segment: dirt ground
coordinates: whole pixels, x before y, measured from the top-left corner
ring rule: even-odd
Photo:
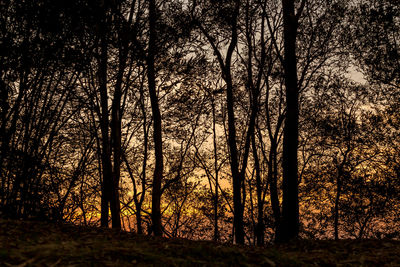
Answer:
[[[0,266],[192,266],[336,266],[400,266],[400,241],[386,240],[359,240],[323,241],[301,240],[284,245],[273,245],[261,248],[223,244],[205,241],[193,241],[182,239],[171,239],[150,237],[112,230],[89,227],[82,227],[64,224],[55,224],[44,222],[8,220],[0,219]]]

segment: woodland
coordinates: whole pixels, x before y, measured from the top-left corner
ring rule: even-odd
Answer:
[[[274,242],[282,244],[292,240],[359,239],[400,239],[400,63],[400,0],[65,0],[0,0],[0,218],[107,228],[158,237],[210,240],[241,245],[263,246]]]

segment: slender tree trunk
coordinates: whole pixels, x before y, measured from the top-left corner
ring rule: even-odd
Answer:
[[[155,167],[153,180],[152,203],[152,229],[155,236],[162,236],[161,213],[160,203],[161,201],[161,184],[163,176],[163,161],[162,138],[161,117],[156,89],[155,70],[156,36],[156,7],[155,0],[149,0],[149,44],[147,60],[148,70],[147,74],[148,78],[148,84],[151,103],[153,118],[153,122],[155,153]]]
[[[229,77],[230,79],[226,79],[227,89],[227,99],[228,121],[228,143],[230,151],[231,166],[231,170],[233,183],[233,193],[234,215],[234,219],[235,239],[237,244],[244,244],[243,206],[242,201],[242,177],[240,176],[238,159],[238,155],[236,143],[236,131],[234,114],[233,93],[233,87],[231,79],[230,74],[230,65],[229,70],[225,75]]]
[[[148,155],[149,129],[147,125],[147,121],[145,105],[144,100],[144,94],[143,87],[141,87],[140,91],[142,114],[143,112],[143,118],[144,150],[143,157],[141,183],[141,195],[139,200],[136,206],[137,208],[137,221],[138,233],[143,234],[142,219],[141,213],[142,207],[142,203],[144,202],[146,190],[146,177],[147,163]]]
[[[227,108],[228,118],[228,143],[230,154],[232,178],[233,182],[234,226],[235,240],[237,244],[244,244],[244,227],[243,220],[244,206],[242,200],[242,190],[244,179],[244,175],[240,172],[236,138],[236,131],[234,111],[234,99],[233,95],[234,88],[231,73],[231,63],[233,51],[237,45],[238,38],[237,27],[237,20],[239,15],[240,1],[236,1],[231,23],[231,36],[232,36],[230,44],[228,48],[225,64],[222,68],[226,85]],[[246,155],[243,156],[245,161]]]
[[[338,225],[339,227],[339,206],[342,188],[342,184],[343,168],[342,163],[341,166],[339,166],[337,178],[336,189],[336,194],[334,208],[334,236],[335,240],[339,240]]]
[[[268,168],[268,179],[270,187],[270,193],[271,205],[274,217],[275,227],[275,235],[276,239],[280,234],[280,227],[281,215],[279,199],[278,193],[277,182],[277,165],[276,152],[277,154],[276,147],[276,143],[274,139],[271,139],[271,146],[269,155]]]
[[[142,208],[141,207],[141,203],[138,203],[136,206],[136,213],[137,229],[137,233],[139,234],[143,234],[142,219],[141,212]]]
[[[252,139],[252,145],[253,157],[255,165],[256,177],[256,182],[257,204],[257,218],[256,233],[257,245],[260,246],[264,245],[264,233],[265,229],[264,218],[264,200],[262,196],[262,191],[263,193],[261,178],[260,170],[259,157],[258,159],[256,144],[255,135],[253,132]]]
[[[334,236],[335,240],[339,240],[338,226],[339,224],[339,204],[341,193],[341,185],[338,177],[337,186],[337,190],[335,199],[334,214]]]
[[[262,67],[259,70],[255,84],[253,80],[253,44],[252,37],[254,33],[250,23],[251,18],[250,9],[251,4],[247,1],[245,9],[245,16],[246,20],[245,27],[248,53],[247,64],[247,84],[250,94],[250,100],[251,114],[247,136],[244,157],[248,156],[247,148],[248,150],[251,142],[253,155],[253,159],[255,164],[256,184],[257,200],[257,222],[255,231],[256,233],[257,245],[262,246],[264,243],[264,218],[262,190],[260,169],[259,160],[257,152],[257,147],[255,141],[255,124],[258,113],[261,78],[261,70],[265,62],[265,45],[263,32],[261,35],[261,55],[260,62]],[[245,171],[247,159],[244,158],[242,169],[243,181],[245,178]],[[264,18],[261,23],[264,24]],[[244,187],[242,192],[245,192]]]
[[[215,100],[213,96],[211,96],[212,98],[212,106],[213,128],[213,138],[214,158],[214,162],[215,182],[215,186],[214,207],[214,241],[218,241],[219,239],[219,234],[218,221],[219,217],[218,214],[219,192],[219,187],[218,189],[219,182],[219,178],[218,159],[217,142],[216,137],[217,139],[216,126],[216,117],[215,104]],[[211,184],[210,182],[210,186],[211,188]]]
[[[228,142],[233,189],[233,208],[234,212],[233,227],[234,239],[237,244],[244,244],[244,234],[243,213],[244,211],[242,197],[245,193],[242,189],[244,184],[244,175],[246,167],[248,155],[248,148],[251,143],[246,140],[245,151],[243,158],[242,171],[239,170],[239,161],[236,137],[236,131],[234,111],[234,87],[231,72],[232,57],[238,42],[238,20],[240,5],[240,1],[236,0],[230,23],[231,25],[231,39],[226,53],[225,62],[222,56],[221,52],[216,44],[214,39],[208,34],[207,30],[200,25],[201,30],[210,43],[217,57],[226,86],[226,102],[228,117]],[[248,135],[251,128],[251,124],[249,125]]]
[[[122,85],[123,76],[126,63],[126,57],[125,46],[124,44],[120,47],[119,64],[119,68],[116,83],[114,90],[114,96],[112,106],[112,143],[114,156],[113,159],[114,163],[113,176],[113,186],[112,195],[110,201],[110,205],[112,217],[112,227],[117,229],[121,229],[120,208],[119,191],[120,171],[122,151],[121,148],[121,116],[122,118],[121,109]]]
[[[283,160],[282,164],[283,172],[283,191],[282,214],[282,219],[281,223],[282,229],[281,236],[277,237],[279,241],[285,242],[298,237],[299,229],[299,214],[298,191],[298,161],[297,157],[298,141],[298,128],[299,112],[297,76],[296,44],[297,26],[297,19],[295,13],[294,0],[283,0],[284,43],[284,66],[286,94],[286,116],[284,129],[283,150]]]
[[[101,227],[108,227],[109,203],[111,195],[113,176],[112,174],[111,151],[109,135],[109,118],[108,103],[107,80],[107,60],[108,56],[107,47],[107,43],[104,31],[104,29],[100,29],[101,32],[100,49],[101,47],[99,63],[98,78],[100,94],[101,109],[100,120],[100,125],[102,140],[102,160],[103,178],[102,185],[101,208]]]

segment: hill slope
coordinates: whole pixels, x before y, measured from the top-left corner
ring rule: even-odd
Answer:
[[[343,241],[300,241],[286,245],[274,246],[263,248],[241,247],[204,241],[193,241],[181,239],[169,239],[144,236],[104,229],[41,222],[8,220],[0,219],[0,266],[7,266],[150,266],[272,266],[376,266],[380,265],[393,266],[400,266],[400,242],[387,240]]]

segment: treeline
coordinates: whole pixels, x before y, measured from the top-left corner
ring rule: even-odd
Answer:
[[[125,229],[139,233],[262,245],[271,240],[283,242],[296,238],[395,238],[400,236],[400,115],[400,1],[396,0],[297,0],[189,0],[103,0],[51,1],[6,0],[0,3],[0,214],[5,217],[61,221]]]

